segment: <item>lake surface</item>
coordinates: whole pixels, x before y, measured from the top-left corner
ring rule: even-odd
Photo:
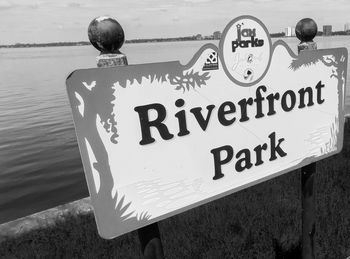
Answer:
[[[0,49],[0,199],[0,223],[8,221],[52,207],[88,196],[87,188],[78,148],[70,109],[65,88],[65,80],[68,74],[76,69],[96,67],[95,59],[98,53],[92,46],[33,48],[11,49]],[[188,42],[177,42],[155,43],[125,44],[121,51],[127,55],[129,64],[148,63],[177,60],[185,65],[200,47],[210,41],[192,41]],[[344,47],[350,49],[350,37],[320,37],[316,39],[319,49],[325,48]],[[286,38],[285,40],[296,53],[298,40],[294,38]],[[350,91],[347,91],[346,102],[346,113],[350,113]],[[350,71],[348,71],[348,83],[350,76]],[[211,42],[218,45],[218,41]]]

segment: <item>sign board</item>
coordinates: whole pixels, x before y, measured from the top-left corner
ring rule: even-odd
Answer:
[[[187,66],[176,62],[144,64],[121,67],[87,69],[74,71],[67,79],[67,88],[85,172],[100,235],[105,238],[111,238],[163,219],[327,157],[341,151],[343,140],[345,83],[347,67],[347,50],[343,48],[305,51],[296,56],[284,41],[278,40],[273,45],[266,27],[257,19],[250,16],[241,16],[230,22],[223,32],[219,45],[207,44],[199,49]]]

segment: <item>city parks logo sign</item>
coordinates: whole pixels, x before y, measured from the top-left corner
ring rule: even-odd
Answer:
[[[272,51],[272,45],[270,37],[266,27],[257,18],[250,16],[242,16],[231,21],[224,31],[220,43],[220,57],[223,62],[223,68],[229,78],[234,82],[242,86],[250,86],[259,82],[267,72],[270,64]]]
[[[111,238],[163,219],[306,165],[339,152],[342,148],[344,124],[344,105],[348,52],[343,48],[303,51],[297,56],[285,42],[278,40],[272,45],[267,28],[257,19],[250,16],[241,16],[230,22],[224,30],[219,46],[209,43],[199,49],[186,66],[177,61],[105,68],[82,69],[73,72],[67,79],[67,89],[76,129],[77,137],[99,233],[106,238]]]

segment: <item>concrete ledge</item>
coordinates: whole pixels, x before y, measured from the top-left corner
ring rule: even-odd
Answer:
[[[8,237],[15,237],[36,229],[43,228],[54,225],[57,219],[63,219],[65,215],[72,214],[85,214],[93,212],[93,208],[90,201],[90,197],[89,197],[62,205],[18,219],[0,225],[0,242],[1,242]]]

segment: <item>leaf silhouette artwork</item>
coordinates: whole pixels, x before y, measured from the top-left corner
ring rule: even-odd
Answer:
[[[295,71],[303,66],[307,67],[310,66],[314,65],[318,62],[321,61],[322,56],[321,58],[319,55],[301,55],[299,56],[291,62],[290,68]],[[303,52],[302,54],[304,54]]]
[[[344,130],[344,104],[348,53],[345,48],[305,51],[296,56],[285,42],[279,40],[273,44],[265,26],[256,17],[242,16],[231,21],[224,30],[218,46],[208,43],[195,52],[189,63],[184,65],[177,61],[102,68],[83,69],[75,71],[68,77],[66,82],[77,138],[99,234],[103,237],[110,239],[232,193],[335,154],[341,150]],[[246,44],[252,37],[256,37],[254,44]],[[255,30],[254,35],[246,36]]]

